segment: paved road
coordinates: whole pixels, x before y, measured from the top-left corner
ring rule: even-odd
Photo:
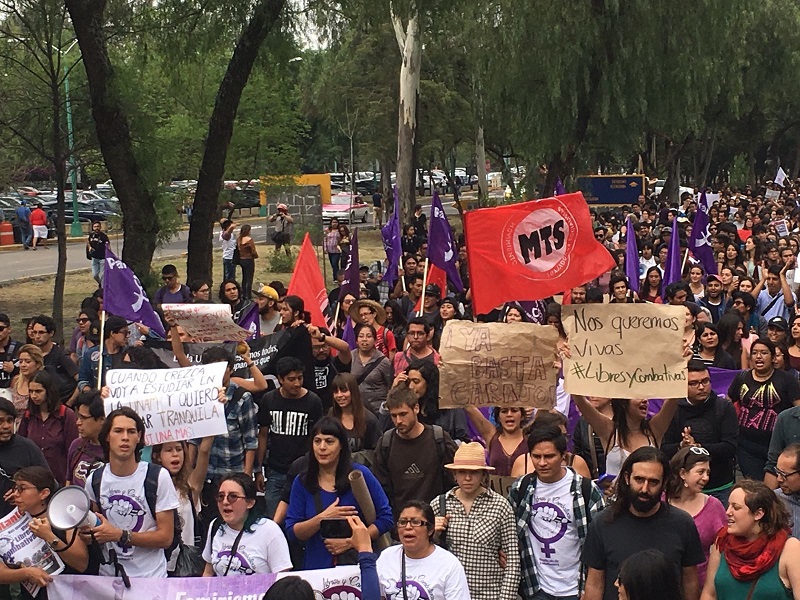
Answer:
[[[17,250],[0,252],[0,284],[20,278],[51,275],[55,274],[57,255],[55,245],[51,239],[49,250],[41,249],[34,251]],[[67,272],[90,268],[90,262],[85,257],[85,242],[74,242],[67,245]],[[186,252],[188,230],[182,230],[171,242],[157,248],[154,255],[155,259],[178,256]],[[266,239],[265,225],[257,223],[262,219],[241,219],[251,223],[256,240]],[[123,238],[111,239],[111,247],[115,254],[121,257],[123,242]],[[445,213],[449,216],[457,214],[457,210],[452,207],[452,199],[443,198]],[[366,224],[355,224],[359,228],[372,228],[371,220]],[[422,198],[419,204],[430,205],[430,198]]]

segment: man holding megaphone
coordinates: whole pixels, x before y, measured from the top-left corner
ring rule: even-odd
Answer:
[[[108,413],[98,436],[108,464],[93,471],[87,479],[86,490],[100,521],[99,525],[81,527],[81,536],[87,543],[95,541],[104,546],[106,562],[100,566],[100,576],[113,576],[123,573],[130,577],[167,577],[167,564],[164,550],[172,544],[174,536],[174,512],[179,506],[179,500],[168,471],[161,466],[140,461],[140,453],[144,446],[145,428],[142,418],[127,406]],[[154,500],[150,501],[147,490],[151,486],[155,486]]]

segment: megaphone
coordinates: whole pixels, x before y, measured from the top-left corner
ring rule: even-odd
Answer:
[[[52,527],[61,530],[67,530],[87,526],[91,527],[98,526],[103,522],[91,510],[91,502],[86,492],[82,487],[71,485],[60,489],[51,498],[47,510],[47,516]]]

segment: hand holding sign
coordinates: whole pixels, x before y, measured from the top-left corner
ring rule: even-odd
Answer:
[[[163,304],[162,308],[167,322],[179,324],[191,338],[204,342],[229,341],[243,341],[252,335],[251,332],[233,322],[230,304]]]

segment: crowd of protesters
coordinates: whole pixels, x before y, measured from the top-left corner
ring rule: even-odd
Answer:
[[[144,447],[145,422],[129,408],[104,414],[103,387],[108,369],[168,369],[150,347],[159,337],[149,328],[107,314],[101,337],[102,289],[83,301],[68,344],[56,345],[54,320],[40,314],[18,336],[6,314],[0,318],[0,451],[0,511],[28,513],[32,532],[60,554],[68,572],[131,577],[183,576],[181,555],[195,547],[202,567],[194,575],[216,577],[361,565],[363,599],[638,600],[752,600],[800,597],[800,318],[797,309],[800,205],[791,182],[755,190],[722,189],[707,210],[715,264],[711,270],[685,249],[700,205],[697,197],[685,193],[677,207],[641,196],[637,205],[591,211],[595,236],[617,260],[615,269],[554,299],[507,303],[484,315],[472,312],[465,240],[458,240],[458,267],[465,291],[426,281],[427,221],[420,207],[404,229],[402,268],[394,285],[383,279],[387,264],[360,265],[358,294],[331,289],[327,328],[311,325],[305,299],[288,293],[281,281],[253,287],[251,271],[243,268],[245,282],[235,280],[231,240],[248,237],[228,220],[220,223],[225,275],[217,294],[238,322],[257,304],[261,335],[276,335],[278,350],[267,378],[244,344],[231,353],[221,344],[202,351],[201,362],[227,364],[218,401],[224,404],[228,434]],[[560,379],[552,410],[519,407],[450,409],[439,407],[439,347],[446,322],[463,319],[502,323],[533,322],[557,328],[563,343],[560,304],[642,302],[684,306],[687,377],[685,396],[661,401],[569,396]],[[99,524],[66,532],[55,530],[44,515],[50,496],[64,484],[83,486],[99,516]],[[166,265],[152,304],[211,302],[211,281],[182,282],[176,266]],[[334,221],[325,233],[325,248],[338,286],[342,285],[351,232]],[[40,568],[3,562],[0,566],[0,599],[22,581],[46,586],[53,578]],[[193,341],[171,320],[164,325],[178,366],[190,365],[183,343]],[[679,280],[664,281],[671,237],[679,236],[683,253]],[[635,236],[638,266],[625,265],[628,236]],[[728,371],[732,381],[720,390],[715,377]],[[287,577],[280,586],[298,585],[292,597],[302,597],[302,585]],[[232,371],[235,358],[245,363],[245,373]],[[343,339],[353,323],[353,343]]]

